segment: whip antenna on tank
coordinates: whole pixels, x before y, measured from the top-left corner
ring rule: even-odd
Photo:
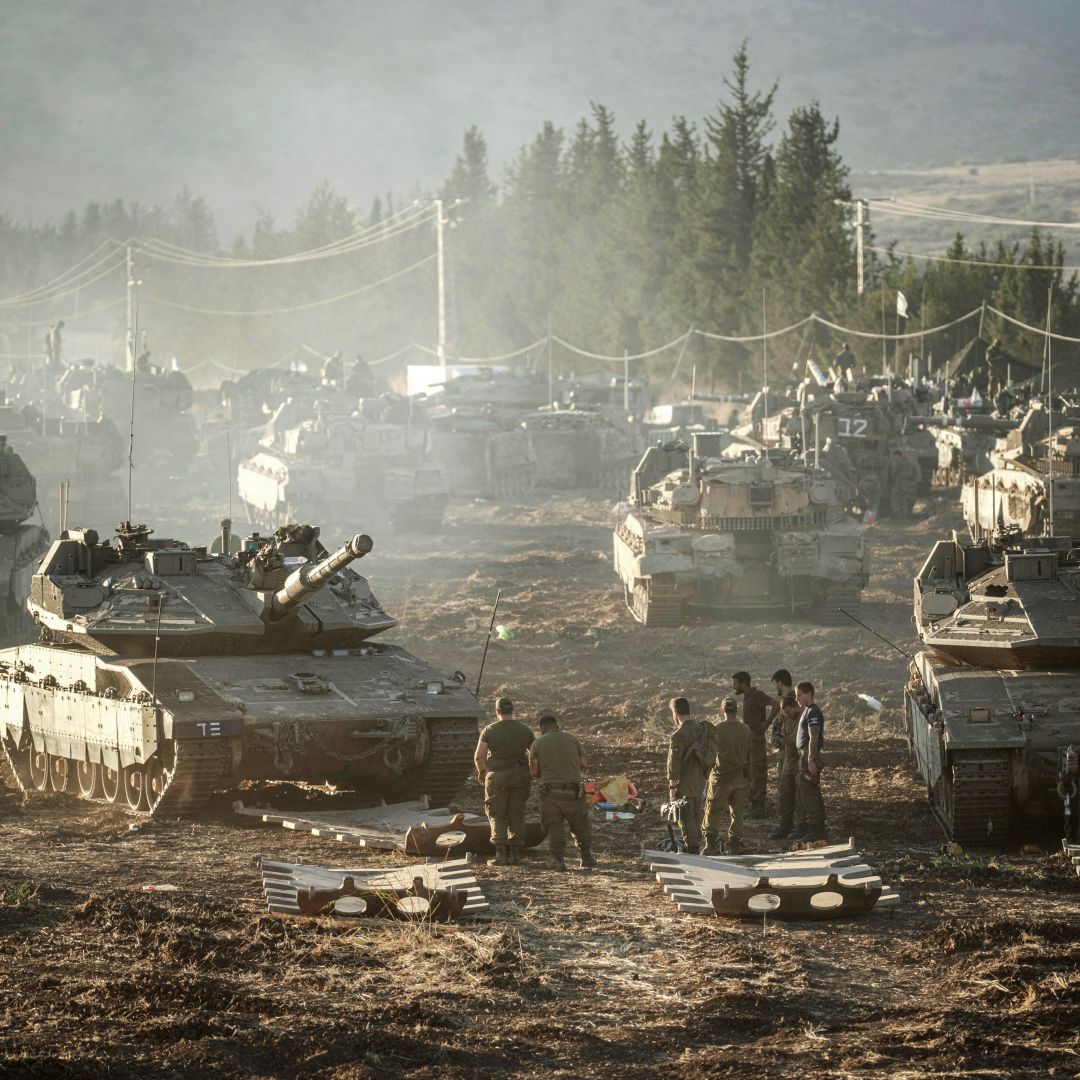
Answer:
[[[1047,380],[1047,407],[1048,429],[1047,447],[1048,469],[1048,515],[1049,535],[1054,535],[1054,482],[1053,431],[1053,411],[1054,405],[1052,385],[1051,346],[1051,320],[1053,289],[1052,283],[1048,289],[1048,299],[1044,348],[1045,367]]]
[[[762,443],[764,444],[767,437],[767,429],[769,416],[768,403],[767,343],[766,295],[766,294],[763,287],[762,292],[762,316],[763,334],[762,338],[763,352],[763,396],[764,408],[762,434]]]
[[[129,243],[126,248],[127,300],[126,359],[131,375],[129,427],[127,512],[126,521],[131,522],[133,514],[133,453],[136,386],[136,357],[138,326],[138,313],[134,289],[140,283],[134,280],[131,247]]]
[[[494,629],[496,615],[499,602],[501,595],[501,589],[499,589],[494,603],[480,666],[476,687],[475,696],[479,697],[481,683],[482,677],[492,633]]]

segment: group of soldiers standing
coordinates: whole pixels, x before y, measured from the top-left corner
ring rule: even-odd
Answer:
[[[820,785],[825,718],[815,700],[814,684],[804,680],[794,688],[790,672],[783,668],[773,674],[775,697],[755,687],[746,670],[732,675],[732,691],[743,699],[741,720],[736,696],[724,697],[721,719],[716,722],[694,720],[687,698],[673,698],[670,705],[674,728],[670,740],[667,763],[669,806],[674,807],[687,852],[708,855],[741,853],[745,815],[765,817],[769,741],[780,751],[777,806],[778,822],[769,839],[809,842],[825,840],[825,811]],[[726,836],[722,835],[725,817],[727,821]]]

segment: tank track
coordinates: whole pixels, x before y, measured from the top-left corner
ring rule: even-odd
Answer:
[[[432,806],[444,806],[457,794],[473,768],[473,760],[478,734],[478,725],[475,717],[450,720],[436,720],[432,722],[430,755],[427,763],[410,778],[407,789],[416,796],[428,795]]]
[[[962,751],[951,754],[951,783],[939,784],[936,790],[940,795],[931,802],[934,812],[950,839],[964,845],[973,846],[1003,843],[1007,839],[1011,824],[1011,769],[1007,752],[971,751],[969,756]]]
[[[628,608],[638,622],[648,628],[677,628],[683,624],[683,601],[673,587],[657,586],[653,581],[648,581],[641,585],[635,585],[626,598]]]
[[[174,762],[172,768],[165,771],[162,791],[155,797],[148,792],[140,807],[133,807],[125,801],[122,787],[116,800],[111,803],[101,794],[89,797],[72,790],[66,792],[87,801],[117,806],[134,815],[148,818],[187,815],[201,810],[213,793],[223,787],[232,759],[229,741],[225,739],[182,740],[172,743]],[[32,795],[40,791],[31,783],[27,763],[18,750],[13,756],[9,739],[0,739],[3,752],[2,774],[11,778],[20,791]]]

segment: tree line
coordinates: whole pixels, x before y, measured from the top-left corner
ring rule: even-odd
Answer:
[[[781,124],[773,109],[778,85],[755,86],[745,42],[735,54],[716,108],[698,123],[679,116],[659,134],[640,121],[624,140],[611,110],[599,103],[569,132],[547,122],[494,180],[482,131],[470,127],[449,176],[438,191],[447,215],[448,354],[480,356],[504,353],[554,332],[591,351],[609,355],[643,352],[695,328],[746,336],[794,323],[812,311],[857,330],[882,330],[882,297],[886,298],[885,330],[893,332],[896,290],[910,302],[906,330],[945,323],[986,302],[1033,326],[1044,326],[1052,295],[1051,326],[1059,333],[1080,337],[1077,276],[1065,272],[1063,245],[1036,228],[1024,242],[971,246],[959,232],[943,261],[920,265],[891,253],[867,258],[869,289],[857,295],[850,173],[839,150],[840,120],[826,117],[816,101],[797,107]],[[146,268],[148,295],[178,299],[194,311],[149,304],[156,332],[193,359],[215,353],[245,367],[274,362],[301,343],[375,354],[391,352],[411,339],[432,343],[436,318],[433,265],[336,304],[269,316],[207,316],[198,310],[254,311],[293,308],[364,286],[432,253],[431,229],[419,229],[350,255],[277,270],[224,271],[158,263]],[[108,238],[152,237],[208,254],[260,259],[318,248],[385,220],[407,201],[383,196],[362,213],[325,183],[286,227],[262,213],[247,236],[222,244],[208,203],[184,189],[169,208],[93,203],[55,225],[31,226],[0,219],[0,269],[5,295],[48,279]],[[762,346],[694,339],[681,371],[696,369],[719,387],[759,377]],[[839,342],[820,326],[775,342],[771,364],[792,364],[814,350],[825,360]],[[1038,340],[992,318],[982,335],[1001,337],[1007,348],[1030,358],[1041,350]],[[939,361],[973,336],[978,328],[968,324],[931,346]],[[675,357],[667,354],[650,363],[655,376],[669,377]],[[19,313],[0,320],[17,339]],[[1075,357],[1075,346],[1055,346],[1057,359]],[[588,367],[588,361],[562,356],[560,366]],[[881,345],[855,345],[874,360]],[[904,343],[899,358],[921,345]]]

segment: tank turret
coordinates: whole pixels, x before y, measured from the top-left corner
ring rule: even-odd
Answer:
[[[27,605],[41,629],[41,642],[0,651],[0,748],[24,790],[65,792],[125,805],[135,813],[168,814],[197,810],[213,791],[245,779],[296,779],[352,785],[368,794],[448,801],[468,775],[480,716],[477,701],[457,677],[447,679],[395,645],[371,643],[371,638],[397,625],[351,565],[373,550],[372,538],[360,532],[331,553],[321,545],[319,528],[301,523],[282,526],[269,536],[250,534],[237,549],[230,522],[223,522],[217,552],[155,535],[143,524],[123,522],[107,542],[90,528],[66,529],[40,563]]]
[[[1080,554],[1071,536],[1025,537],[1013,528],[976,542],[952,534],[937,542],[914,581],[914,619],[925,650],[915,655],[905,696],[910,743],[936,815],[949,836],[964,844],[1003,844],[1022,819],[1059,815],[1063,808],[1057,781],[1059,766],[1069,749],[1080,745],[1080,714],[1074,706],[1080,695]]]

